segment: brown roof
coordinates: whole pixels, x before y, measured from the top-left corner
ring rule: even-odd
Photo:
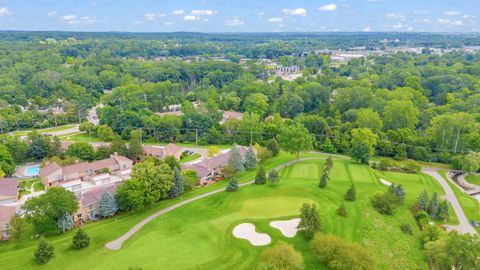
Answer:
[[[5,206],[0,206],[0,223],[9,223],[12,217],[15,213],[16,212],[16,208],[15,207]]]
[[[111,185],[110,185],[92,189],[85,191],[77,193],[77,197],[81,202],[84,207],[89,205],[94,204],[99,202],[104,191],[106,191],[112,195],[115,195],[116,191],[116,189],[120,184],[121,183],[116,183]]]
[[[243,114],[242,112],[230,111],[224,111],[223,113],[222,120],[225,121],[232,119],[236,119],[239,120],[243,119]]]
[[[55,162],[51,162],[51,163],[46,166],[47,167],[40,168],[39,173],[39,175],[43,178],[47,177],[56,171],[62,168],[62,167]]]
[[[155,156],[163,156],[164,154],[165,149],[164,147],[152,146],[143,146],[144,152],[145,154]]]
[[[174,111],[170,112],[156,112],[155,114],[159,116],[170,116],[168,115],[175,116],[182,116],[185,114],[181,111]]]
[[[165,155],[167,156],[171,155],[174,156],[178,154],[183,152],[183,148],[171,143],[169,143],[165,148]]]
[[[15,178],[4,178],[0,179],[0,198],[5,197],[17,197],[18,195],[18,180]]]

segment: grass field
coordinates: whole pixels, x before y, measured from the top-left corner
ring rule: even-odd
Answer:
[[[70,250],[72,232],[46,239],[55,246],[56,257],[44,266],[39,266],[33,262],[33,253],[38,240],[27,240],[19,246],[12,242],[0,244],[0,263],[2,269],[125,269],[133,265],[145,269],[250,269],[258,263],[259,255],[266,247],[253,247],[245,240],[236,239],[232,235],[232,229],[240,223],[251,222],[257,226],[257,231],[268,233],[272,238],[272,245],[281,240],[292,244],[303,255],[307,269],[329,269],[317,263],[308,248],[308,243],[301,235],[291,239],[283,237],[279,232],[268,225],[269,221],[296,217],[301,204],[308,202],[316,202],[322,222],[322,231],[339,235],[348,240],[357,242],[374,250],[377,260],[377,269],[426,269],[416,237],[401,233],[400,224],[409,223],[414,229],[416,235],[418,231],[408,207],[423,189],[443,193],[440,185],[428,176],[375,171],[366,166],[355,164],[347,160],[335,160],[332,175],[332,180],[326,189],[317,188],[318,178],[324,159],[305,161],[282,170],[280,183],[275,186],[270,185],[241,187],[238,192],[232,193],[223,192],[181,207],[158,218],[149,223],[125,243],[120,251],[110,251],[103,247],[105,243],[118,237],[148,215],[182,199],[162,201],[154,208],[134,213],[123,214],[111,219],[90,224],[84,227],[92,240],[91,246],[81,251]],[[399,208],[393,216],[382,216],[371,208],[369,198],[374,191],[388,188],[377,180],[381,177],[397,184],[403,184],[407,193],[407,205]],[[346,203],[348,217],[340,217],[334,212],[343,201],[343,195],[352,182],[356,184],[358,201]],[[268,169],[293,159],[291,155],[283,154],[262,164]],[[183,195],[183,199],[216,189],[225,184],[221,182]],[[248,171],[238,177],[241,182],[253,179],[255,171]]]
[[[466,176],[466,181],[472,184],[480,186],[480,175],[470,175]]]
[[[48,128],[42,129],[38,129],[39,132],[44,133],[54,132],[66,130],[71,128],[75,126],[76,125],[62,125],[64,126],[60,126]],[[32,131],[33,130],[22,130],[18,131],[14,131],[13,134],[16,135],[22,136],[26,135]]]
[[[185,157],[180,160],[180,162],[184,163],[193,161],[199,159],[201,156],[201,154],[197,153],[192,153],[194,154]]]

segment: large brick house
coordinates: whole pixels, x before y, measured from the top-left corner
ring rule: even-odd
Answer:
[[[15,178],[4,178],[0,179],[0,205],[2,205],[12,203],[17,201],[18,200],[19,190],[18,180]]]
[[[107,192],[114,196],[117,188],[122,183],[114,183],[106,185],[100,187],[96,187],[88,190],[82,191],[77,192],[76,195],[78,200],[79,208],[74,219],[77,222],[83,222],[87,220],[96,220],[99,216],[99,203],[102,196],[103,192]]]
[[[46,166],[40,169],[40,175],[42,183],[48,188],[59,186],[71,191],[77,191],[92,188],[103,185],[122,181],[129,178],[131,171],[133,161],[125,157],[117,155],[111,155],[110,158],[89,163],[87,162],[83,162],[65,166],[61,166],[54,162],[52,162]]]

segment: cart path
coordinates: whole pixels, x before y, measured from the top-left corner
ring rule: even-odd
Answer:
[[[470,233],[471,234],[478,234],[474,227],[470,224],[453,191],[444,178],[440,175],[438,173],[435,168],[422,168],[422,172],[434,178],[438,182],[440,183],[446,194],[446,200],[451,203],[452,206],[459,221],[459,225],[451,226],[453,225],[443,225],[448,231],[455,230],[462,234]]]
[[[177,208],[192,202],[221,192],[225,192],[225,188],[221,188],[216,190],[199,195],[182,201],[165,208],[151,215],[144,219],[133,227],[126,233],[120,237],[110,242],[106,243],[105,247],[111,250],[117,250],[121,249],[123,243],[127,240],[149,222],[156,218],[173,210]],[[309,157],[305,158],[301,158],[298,160],[289,161],[274,168],[278,170],[302,161],[314,159],[326,159],[321,157]],[[240,187],[250,185],[254,183],[254,180],[250,181],[239,184]]]

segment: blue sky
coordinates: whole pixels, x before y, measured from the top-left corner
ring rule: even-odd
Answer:
[[[122,0],[0,0],[0,30],[34,30],[101,31],[158,32],[186,31],[209,32],[284,32],[311,31],[322,32],[329,31],[417,31],[440,32],[479,32],[480,0],[329,0],[325,1],[309,0],[299,1],[269,0]]]

